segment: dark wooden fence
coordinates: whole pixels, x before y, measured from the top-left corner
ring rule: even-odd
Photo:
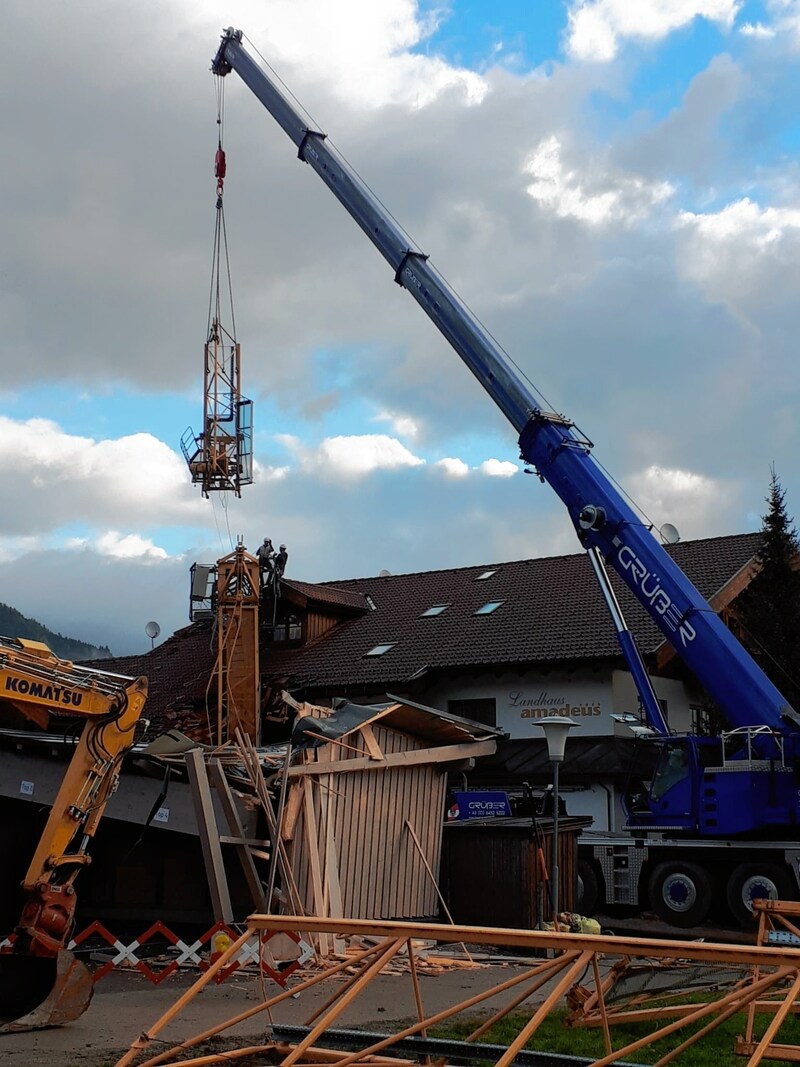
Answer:
[[[442,890],[455,923],[472,925],[534,929],[539,921],[550,921],[552,917],[549,876],[552,869],[552,818],[537,818],[535,826],[530,818],[497,818],[448,823],[444,831],[441,877]],[[559,821],[559,911],[573,911],[575,907],[575,890],[577,878],[577,840],[580,833],[592,820],[582,817],[562,817]]]

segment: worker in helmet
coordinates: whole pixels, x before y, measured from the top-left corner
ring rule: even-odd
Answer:
[[[272,582],[273,570],[275,566],[276,556],[271,538],[265,537],[263,542],[256,551],[257,560],[258,558],[262,589],[268,587]]]
[[[278,552],[275,557],[274,566],[277,578],[279,579],[283,576],[288,558],[288,553],[285,544],[281,544]]]

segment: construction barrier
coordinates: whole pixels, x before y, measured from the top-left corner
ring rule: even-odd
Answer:
[[[135,969],[156,986],[182,969],[194,968],[202,972],[209,970],[228,949],[241,938],[246,927],[236,928],[219,921],[189,944],[160,921],[155,922],[137,937],[127,943],[117,937],[98,921],[94,921],[71,940],[67,947],[81,957],[90,969],[93,981],[97,982],[116,969]],[[213,981],[219,985],[236,972],[260,968],[262,973],[283,987],[293,973],[313,956],[313,949],[295,932],[258,931],[244,942],[223,968],[215,971]],[[277,960],[270,944],[276,936],[281,938],[282,955],[290,955],[294,958]],[[0,953],[11,952],[17,936],[12,934],[0,941]],[[287,938],[291,944],[287,953]]]

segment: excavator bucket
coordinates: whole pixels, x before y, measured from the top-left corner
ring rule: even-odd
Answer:
[[[0,954],[0,1033],[32,1030],[61,1025],[75,1020],[87,1010],[93,993],[93,982],[87,967],[70,952],[63,950],[56,957],[44,958],[12,953]]]

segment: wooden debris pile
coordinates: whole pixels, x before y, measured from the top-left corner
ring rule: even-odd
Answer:
[[[240,730],[226,745],[161,756],[166,762],[183,761],[189,773],[216,919],[233,921],[220,842],[235,845],[248,882],[254,912],[335,918],[412,919],[448,914],[438,884],[448,771],[464,767],[468,759],[495,752],[496,732],[425,707],[395,700],[373,707],[340,702],[331,709],[300,703],[284,692],[283,699],[297,718],[291,742],[265,751]],[[321,931],[296,931],[323,958],[341,958],[348,946],[344,938]],[[233,798],[261,813],[264,840],[247,838],[235,816]],[[459,964],[429,957],[424,964],[432,974]],[[217,821],[220,803],[230,832],[220,831]]]

